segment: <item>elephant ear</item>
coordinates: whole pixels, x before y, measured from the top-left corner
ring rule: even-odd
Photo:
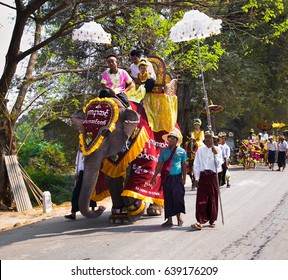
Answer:
[[[78,131],[82,133],[83,131],[83,122],[85,118],[85,115],[83,111],[81,110],[79,110],[74,113],[73,114],[71,117],[72,122],[76,127]]]
[[[139,122],[140,118],[139,114],[135,111],[131,109],[126,109],[125,113],[124,130],[124,131],[128,138],[130,137],[137,126]]]

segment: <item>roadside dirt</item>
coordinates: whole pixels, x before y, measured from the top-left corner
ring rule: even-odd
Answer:
[[[48,213],[43,213],[43,208],[40,206],[32,208],[34,209],[19,212],[15,211],[0,211],[0,231],[4,231],[14,229],[14,228],[30,224],[44,220],[49,219],[60,216],[64,217],[65,214],[70,214],[71,208],[71,202],[65,202],[60,205],[55,205],[53,204],[52,208],[53,208],[52,212]],[[101,205],[106,207],[106,211],[110,211],[111,203],[109,198],[108,198],[98,203],[99,207]],[[79,215],[81,214],[76,213]]]
[[[52,212],[48,213],[43,213],[43,209],[41,206],[35,207],[33,209],[25,211],[18,212],[16,211],[0,211],[0,231],[10,230],[16,227],[18,227],[36,222],[48,219],[59,216],[64,216],[65,214],[69,214],[71,208],[71,204],[70,202],[66,202],[59,206],[53,204],[53,208]]]

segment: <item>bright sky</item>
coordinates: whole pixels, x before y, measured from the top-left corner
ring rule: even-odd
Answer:
[[[13,22],[12,17],[15,16],[15,11],[12,10],[4,6],[0,5],[0,76],[2,76],[5,61],[5,57],[7,53],[13,30]],[[13,0],[4,0],[3,3],[13,6],[15,6]]]

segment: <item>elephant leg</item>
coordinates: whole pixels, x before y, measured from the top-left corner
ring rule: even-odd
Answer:
[[[123,186],[124,182],[123,177],[111,178],[113,177],[106,176],[109,187],[112,203],[112,211],[111,209],[112,214],[122,214],[126,213],[127,215],[127,212],[124,201],[123,196],[122,198],[121,194],[123,190]]]
[[[150,205],[147,209],[147,214],[150,216],[158,216],[162,214],[162,207],[156,204],[150,204]]]

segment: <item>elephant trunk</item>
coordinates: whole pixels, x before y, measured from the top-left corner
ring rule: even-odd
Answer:
[[[100,211],[93,211],[89,209],[90,199],[93,192],[95,188],[99,174],[100,166],[101,168],[102,157],[96,155],[100,155],[96,151],[93,156],[90,156],[85,158],[84,169],[84,173],[82,186],[78,202],[78,206],[80,211],[82,215],[88,218],[94,218],[99,216],[103,213]]]

